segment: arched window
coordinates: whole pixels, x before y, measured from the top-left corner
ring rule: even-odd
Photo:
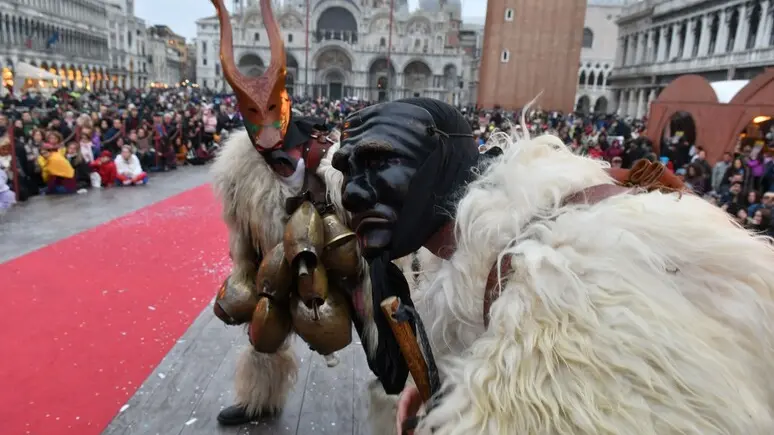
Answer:
[[[514,10],[510,8],[507,8],[505,11],[505,21],[509,21],[507,22],[513,21],[514,17]]]
[[[509,61],[510,53],[509,55],[509,50],[505,49],[507,50],[503,50],[501,54],[501,61],[502,63],[506,63]]]
[[[385,47],[386,45],[386,41],[384,37],[383,37],[381,38],[380,39],[380,47]]]
[[[591,29],[587,28],[584,28],[583,33],[582,47],[585,48],[592,48],[593,43],[594,35]]]

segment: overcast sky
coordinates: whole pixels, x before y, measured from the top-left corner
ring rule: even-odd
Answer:
[[[148,25],[161,24],[167,25],[175,32],[187,38],[194,38],[196,33],[195,20],[214,14],[214,9],[210,0],[135,0],[135,12],[139,17],[144,19]],[[463,17],[484,17],[486,8],[486,0],[462,0],[463,8]],[[410,8],[416,8],[419,0],[409,0]],[[230,7],[232,0],[226,0],[225,3]]]

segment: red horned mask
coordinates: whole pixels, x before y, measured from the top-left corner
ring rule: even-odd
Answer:
[[[270,64],[261,77],[246,77],[239,71],[234,60],[233,47],[233,33],[230,18],[225,6],[223,0],[211,0],[217,10],[220,26],[220,57],[223,74],[235,93],[247,132],[255,148],[261,153],[281,148],[291,117],[291,105],[288,93],[285,87],[287,70],[285,49],[279,27],[274,17],[270,0],[260,0],[260,9],[264,24],[268,34],[271,50]]]

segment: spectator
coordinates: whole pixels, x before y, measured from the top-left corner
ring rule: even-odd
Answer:
[[[115,159],[115,163],[117,172],[117,185],[134,185],[147,184],[148,178],[147,174],[143,170],[139,160],[136,155],[133,154],[131,148],[128,146],[124,146],[121,151],[121,154]]]
[[[2,216],[9,208],[15,204],[16,200],[16,194],[12,191],[8,185],[8,176],[6,171],[2,170],[0,173],[0,216]]]
[[[722,160],[716,163],[712,171],[711,182],[712,190],[716,192],[722,192],[728,189],[730,183],[726,177],[726,172],[729,168],[732,160],[732,155],[726,151],[723,155]]]
[[[76,142],[70,142],[67,147],[65,157],[74,170],[76,183],[78,188],[78,193],[85,193],[86,189],[91,185],[90,175],[91,171],[88,163],[81,154],[79,146]]]
[[[74,170],[68,161],[59,150],[58,145],[46,144],[41,151],[38,161],[41,171],[42,179],[46,184],[46,188],[45,192],[49,194],[61,194],[74,193],[78,190]]]
[[[98,159],[91,163],[91,168],[99,175],[101,187],[109,188],[118,181],[118,175],[116,165],[109,151],[105,150],[100,154]]]

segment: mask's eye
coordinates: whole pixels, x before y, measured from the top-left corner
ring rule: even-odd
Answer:
[[[384,162],[384,160],[376,159],[368,159],[364,161],[365,166],[373,170],[379,169],[383,166]]]

